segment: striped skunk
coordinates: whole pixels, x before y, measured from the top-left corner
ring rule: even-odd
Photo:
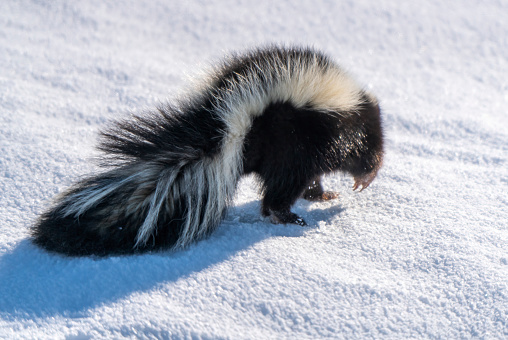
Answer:
[[[355,178],[354,190],[366,188],[374,179],[382,163],[383,153],[383,138],[379,106],[375,97],[365,91],[328,57],[310,48],[270,46],[227,57],[217,66],[184,98],[170,104],[161,105],[154,111],[115,123],[100,134],[99,150],[105,152],[104,161],[108,166],[102,173],[86,178],[58,197],[53,207],[39,218],[32,230],[33,242],[47,250],[74,256],[136,253],[165,248],[181,248],[210,234],[219,224],[232,201],[241,175],[254,173],[259,181],[262,193],[262,213],[276,223],[306,225],[305,221],[289,209],[297,199],[326,200],[337,197],[337,193],[324,191],[320,181],[321,175],[337,171],[347,172]]]

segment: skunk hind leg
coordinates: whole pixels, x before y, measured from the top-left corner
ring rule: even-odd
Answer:
[[[271,222],[275,224],[294,224],[302,226],[307,226],[306,222],[303,218],[292,212],[291,212],[289,208],[282,210],[276,210],[268,209],[268,213],[262,213],[266,216],[269,216]]]
[[[271,222],[275,224],[296,224],[302,226],[307,226],[306,222],[303,218],[292,212],[290,209],[293,203],[300,197],[310,201],[324,201],[338,198],[339,194],[337,192],[329,191],[324,191],[321,182],[320,176],[317,176],[306,185],[299,190],[298,185],[286,187],[285,189],[278,187],[268,187],[265,193],[262,204],[262,215],[270,218]]]
[[[302,194],[305,190],[307,181],[303,181],[301,183],[294,178],[283,184],[279,181],[265,181],[265,185],[264,196],[262,202],[262,207],[261,211],[263,216],[269,217],[272,223],[279,224],[296,224],[302,226],[307,226],[306,221],[301,217],[291,211],[291,207]]]

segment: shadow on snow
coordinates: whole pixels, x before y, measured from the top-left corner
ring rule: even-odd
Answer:
[[[40,317],[58,315],[69,317],[80,317],[88,315],[92,309],[121,299],[135,292],[149,290],[165,282],[174,282],[226,260],[242,250],[246,249],[263,240],[274,236],[295,237],[303,236],[309,230],[314,230],[317,226],[317,220],[327,220],[344,210],[338,206],[323,210],[317,209],[307,213],[300,207],[308,203],[297,203],[295,210],[307,218],[310,226],[305,228],[293,225],[273,225],[259,217],[259,202],[255,201],[231,208],[225,220],[209,238],[198,242],[184,250],[159,252],[139,255],[98,258],[86,257],[71,258],[45,252],[34,245],[28,239],[19,243],[14,250],[0,257],[0,315],[6,319],[14,319],[20,317]]]

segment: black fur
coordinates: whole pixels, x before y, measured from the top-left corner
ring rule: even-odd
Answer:
[[[209,93],[207,98],[198,97],[191,99],[189,103],[183,102],[180,106],[162,105],[154,112],[150,112],[140,116],[134,116],[132,120],[120,121],[108,130],[101,132],[101,142],[98,148],[106,154],[105,164],[109,166],[112,162],[121,161],[165,162],[169,161],[179,162],[180,159],[173,157],[165,157],[164,152],[175,152],[175,145],[186,152],[178,152],[182,155],[189,153],[197,159],[211,156],[218,151],[223,137],[222,132],[225,128],[224,123],[213,110],[213,94]],[[167,166],[172,166],[175,164],[163,164]]]
[[[349,173],[356,177],[378,170],[381,165],[383,153],[383,138],[381,127],[379,107],[375,104],[367,102],[359,108],[358,114],[344,117],[339,113],[325,112],[317,112],[310,108],[298,109],[287,103],[279,103],[269,106],[264,114],[254,120],[252,128],[246,139],[245,158],[244,169],[246,173],[255,173],[259,178],[264,194],[262,205],[262,213],[266,216],[273,214],[282,223],[306,224],[303,220],[290,212],[290,208],[300,196],[310,200],[322,197],[324,192],[320,182],[320,177],[325,174],[341,170]]]

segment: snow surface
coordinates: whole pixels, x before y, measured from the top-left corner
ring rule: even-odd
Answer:
[[[120,1],[5,0],[0,3],[0,338],[69,339],[133,338],[153,339],[486,338],[507,338],[508,332],[508,4],[505,0],[397,1],[380,0],[234,1]],[[309,221],[310,227],[272,225],[259,217],[259,199],[251,177],[241,182],[235,206],[215,234],[183,251],[100,259],[59,257],[38,249],[29,241],[28,228],[55,195],[94,168],[96,132],[110,119],[146,109],[177,94],[191,76],[226,52],[272,42],[310,44],[329,53],[381,99],[387,142],[385,164],[376,181],[362,193],[351,192],[352,178],[339,174],[325,178],[327,188],[341,192],[340,200],[324,203],[297,202],[294,210]]]

